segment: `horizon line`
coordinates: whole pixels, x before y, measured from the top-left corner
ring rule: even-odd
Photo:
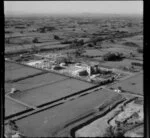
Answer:
[[[16,12],[12,13],[4,13],[4,16],[21,16],[19,15],[28,16],[35,16],[40,15],[38,16],[45,15],[45,16],[52,15],[143,15],[143,13],[106,13],[92,12],[88,12],[74,13],[76,12],[72,13],[56,13],[58,12],[54,13],[22,13],[24,12],[20,13],[14,13]]]

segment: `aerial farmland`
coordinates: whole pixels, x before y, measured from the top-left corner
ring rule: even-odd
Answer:
[[[143,20],[141,14],[113,14],[89,13],[58,14],[9,14],[5,16],[5,59],[4,98],[4,112],[5,116],[4,121],[4,135],[6,138],[13,137],[17,138],[30,137],[144,137],[144,113],[143,104],[144,100],[143,79]]]

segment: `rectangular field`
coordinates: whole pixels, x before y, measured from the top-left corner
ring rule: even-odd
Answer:
[[[139,94],[143,95],[143,73],[142,73],[140,74],[139,74],[130,78],[120,82],[111,86],[111,88],[118,88],[119,86],[124,90],[128,92],[135,93],[135,94]]]
[[[19,82],[11,83],[5,83],[5,92],[6,94],[9,90],[10,91],[11,88],[15,88],[21,91],[28,90],[26,89],[31,89],[33,88],[42,86],[47,84],[56,83],[56,82],[64,80],[68,78],[68,77],[63,76],[52,73],[48,73],[39,75],[33,77],[18,81]]]
[[[93,84],[78,80],[74,79],[65,79],[67,80],[62,80],[58,82],[45,85],[35,88],[22,92],[14,94],[12,97],[30,105],[32,105],[37,106],[45,103],[48,102],[64,97],[77,92],[88,88],[93,86]]]
[[[63,48],[69,46],[69,44],[59,44],[55,45],[46,45],[42,47],[42,49],[55,48]]]
[[[93,56],[103,56],[106,52],[102,50],[93,49],[89,49],[85,51],[87,52],[84,53],[84,55]]]
[[[22,45],[15,43],[17,44],[13,43],[11,44],[6,44],[5,47],[5,53],[9,52],[7,53],[11,52],[9,53],[14,52],[15,52],[23,50],[28,50],[26,49],[32,48],[32,44],[25,44],[24,46],[20,46]],[[57,44],[60,45],[60,42],[55,41],[53,42],[44,42],[35,44],[35,46],[41,48],[39,47],[52,46],[52,48],[55,44],[57,47]],[[19,39],[20,41],[20,38]],[[17,41],[18,43],[18,40]]]
[[[105,101],[112,98],[113,97],[118,96],[118,94],[105,90],[99,90],[99,91],[91,93],[87,95],[65,103],[54,108],[48,109],[44,111],[34,114],[16,121],[16,123],[19,127],[22,132],[24,132],[25,135],[31,137],[49,137],[53,135],[51,134],[59,130],[61,127],[62,129],[64,125],[76,119],[81,117],[81,115],[84,115],[88,113],[96,107],[99,106]]]
[[[141,64],[144,62],[135,60],[127,59],[125,59],[121,61],[107,61],[101,64],[101,65],[110,67],[115,68],[119,68],[132,66],[131,65],[132,62],[141,63]]]
[[[16,102],[11,100],[6,97],[5,98],[5,117],[10,116],[11,115],[25,110],[29,108],[25,106],[18,103],[16,103]]]
[[[5,62],[5,70],[13,70],[21,68],[23,68],[23,66],[19,64],[14,63],[6,61]]]
[[[11,88],[15,86],[11,83],[9,83],[5,82],[4,86],[5,90],[4,88],[5,94],[10,92]]]
[[[5,81],[10,81],[18,79],[29,76],[29,75],[33,75],[43,72],[40,70],[36,69],[21,65],[19,65],[15,63],[10,63],[10,66],[9,63],[10,62],[6,63],[5,76]]]

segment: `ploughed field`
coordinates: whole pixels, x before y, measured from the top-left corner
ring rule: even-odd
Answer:
[[[76,99],[71,101],[65,102],[65,103],[53,108],[37,113],[33,114],[19,120],[16,120],[16,124],[18,125],[20,129],[26,136],[37,137],[37,136],[40,137],[40,136],[45,137],[51,136],[58,132],[61,128],[62,130],[64,126],[75,119],[79,118],[83,115],[88,113],[94,109],[95,107],[99,106],[103,103],[109,99],[110,99],[115,96],[118,96],[118,94],[105,90],[99,90],[95,92],[93,92],[85,96],[79,97]]]

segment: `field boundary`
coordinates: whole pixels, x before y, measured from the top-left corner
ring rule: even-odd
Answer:
[[[36,107],[23,102],[13,98],[7,95],[4,97],[6,97],[11,100],[15,102],[25,106],[29,108],[32,108],[36,110],[37,108]]]
[[[48,72],[41,72],[34,74],[26,76],[27,77],[21,77],[16,79],[5,81],[8,83],[13,83],[24,80],[30,78],[40,75],[47,73]]]
[[[72,97],[88,91],[89,90],[91,90],[100,86],[98,85],[94,86],[93,86],[89,88],[76,92],[70,95],[64,96],[66,97],[62,97],[58,99],[53,101],[47,102],[43,104],[36,106],[37,109],[36,110],[32,109],[33,110],[30,110],[34,112],[30,114],[29,112],[29,114],[22,117],[21,118],[21,119],[29,116],[33,114],[35,114],[39,112],[43,111],[56,106],[64,103],[63,99],[64,100],[65,100]],[[14,115],[11,117],[5,118],[7,119],[12,118],[12,117],[21,115],[21,113],[19,114],[20,113],[16,114],[12,114]],[[57,104],[50,106],[51,104],[55,103]],[[30,111],[25,111],[22,113],[26,113]],[[61,101],[63,102],[60,103],[56,103],[59,102]],[[17,120],[21,120],[19,118],[19,116]],[[49,106],[51,107],[46,107]]]
[[[25,92],[35,89],[49,85],[50,85],[61,82],[62,81],[68,80],[70,78],[63,78],[65,79],[61,79],[53,82],[47,83],[43,83],[32,87],[24,90],[21,92]]]

